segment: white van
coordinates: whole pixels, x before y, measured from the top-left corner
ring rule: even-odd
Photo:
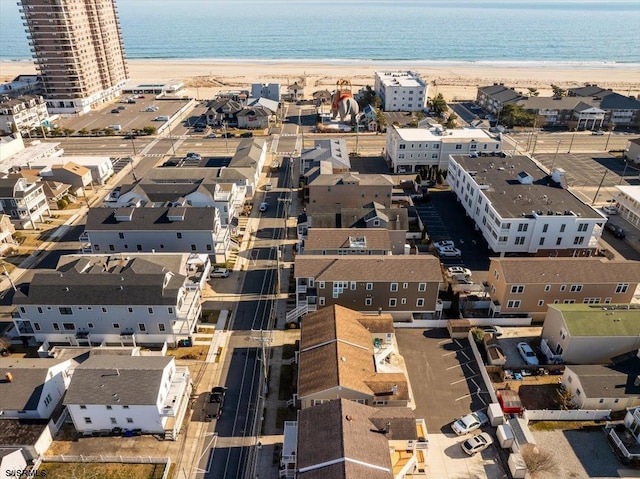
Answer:
[[[113,130],[116,131],[121,131],[122,129],[121,125],[119,124],[112,124],[114,125],[109,125],[108,128]]]
[[[153,120],[156,121],[169,121],[170,117],[168,116],[158,116]]]

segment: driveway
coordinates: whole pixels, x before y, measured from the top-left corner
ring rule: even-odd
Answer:
[[[417,329],[396,329],[396,336],[400,351],[405,360],[416,406],[416,417],[421,417],[425,419],[429,433],[428,475],[429,479],[478,478],[501,479],[505,473],[502,468],[497,451],[494,446],[472,457],[467,456],[459,446],[464,439],[455,435],[449,426],[452,420],[473,411],[486,408],[489,397],[484,386],[467,340],[452,340],[444,329],[423,330]],[[493,428],[486,428],[495,436]]]

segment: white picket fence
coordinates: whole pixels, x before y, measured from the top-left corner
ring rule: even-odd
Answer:
[[[530,421],[579,421],[602,420],[607,418],[611,415],[611,410],[524,410],[524,416],[525,420]]]

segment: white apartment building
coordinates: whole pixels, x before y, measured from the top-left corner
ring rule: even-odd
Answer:
[[[447,168],[450,155],[493,155],[500,154],[502,150],[502,141],[499,135],[494,136],[484,130],[472,128],[444,129],[440,127],[427,128],[400,128],[392,126],[387,129],[386,152],[387,160],[393,168],[394,173],[405,173],[418,172],[421,168],[433,166],[443,169]]]
[[[63,255],[55,271],[39,271],[34,274],[32,281],[16,291],[13,302],[15,309],[13,321],[17,332],[23,337],[42,343],[58,343],[80,346],[102,345],[108,342],[124,345],[153,344],[177,344],[179,340],[191,338],[201,314],[201,292],[211,267],[207,255],[171,254],[152,253],[126,255]]]
[[[276,102],[280,102],[281,98],[281,87],[279,83],[270,83],[266,84],[258,83],[252,83],[251,88],[251,98],[265,98]]]
[[[377,95],[381,98],[384,111],[421,111],[426,108],[428,95],[428,84],[423,81],[418,74],[411,71],[376,71],[374,90]]]
[[[40,73],[49,110],[53,113],[86,113],[96,106],[117,97],[126,82],[128,74],[115,0],[103,0],[99,2],[92,0],[21,0],[21,9],[35,62]]]
[[[619,191],[615,194],[615,198],[618,204],[618,210],[621,217],[636,227],[640,229],[640,186],[626,185],[620,185],[615,188]]]
[[[23,132],[28,132],[41,126],[48,126],[49,116],[45,100],[40,96],[25,96],[12,99],[8,99],[0,102],[0,130],[10,134],[15,126],[16,131]]]
[[[530,253],[542,256],[590,256],[597,248],[606,217],[581,201],[564,187],[564,170],[556,169],[549,175],[535,164],[530,158],[522,156],[503,158],[456,156],[451,155],[449,163],[447,181],[468,215],[475,221],[477,229],[481,231],[489,246],[495,253]]]
[[[80,238],[83,251],[102,254],[144,252],[182,253],[187,252],[209,255],[215,263],[223,264],[229,259],[230,241],[230,228],[222,228],[220,213],[217,208],[201,207],[162,207],[156,208],[131,206],[120,208],[89,208],[84,232]]]
[[[27,179],[15,174],[11,174],[4,178],[0,178],[0,207],[2,211],[10,217],[12,222],[17,229],[36,229],[36,222],[43,222],[44,215],[50,216],[50,211],[43,187],[39,182],[30,183]]]
[[[176,440],[187,410],[192,386],[188,367],[177,367],[173,357],[159,356],[140,356],[96,355],[90,357],[75,369],[70,385],[64,400],[76,430],[83,435],[91,435],[95,433],[113,433],[160,434],[166,439]]]

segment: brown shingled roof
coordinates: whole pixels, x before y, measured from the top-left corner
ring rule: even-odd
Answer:
[[[637,284],[640,280],[640,262],[632,261],[612,261],[596,258],[555,258],[551,260],[547,258],[498,258],[491,260],[501,264],[506,283],[537,284],[582,283],[614,283],[627,282]]]
[[[316,250],[346,248],[350,248],[350,238],[361,237],[365,238],[366,244],[363,250],[391,250],[391,241],[389,235],[389,230],[382,228],[344,228],[340,229],[332,228],[310,228],[305,243],[305,250]]]
[[[357,281],[380,282],[443,282],[439,259],[431,255],[374,256],[306,255],[297,255],[295,263],[295,277],[314,278],[318,281]]]

